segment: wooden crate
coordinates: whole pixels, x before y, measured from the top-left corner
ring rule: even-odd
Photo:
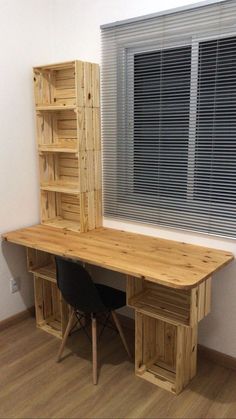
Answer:
[[[60,192],[74,194],[79,194],[79,163],[77,155],[72,153],[41,153],[39,157],[40,179],[40,186],[41,190]]]
[[[62,338],[64,334],[68,320],[69,306],[64,300],[56,284],[56,273],[55,260],[54,256],[48,253],[29,248],[27,250],[27,264],[29,272],[33,273],[34,277],[35,313],[36,311],[36,326],[59,338]]]
[[[53,107],[55,109],[59,109],[63,108],[72,109],[77,106],[94,107],[100,108],[100,102],[99,65],[92,63],[84,62],[76,60],[76,61],[67,62],[34,67],[33,74],[36,110],[49,110]]]
[[[192,289],[175,289],[150,282],[140,278],[128,277],[127,280],[127,304],[143,313],[153,317],[167,322],[173,325],[193,326],[201,320],[210,312],[211,294],[211,278],[209,278],[198,286]]]
[[[34,82],[36,113],[37,137],[39,157],[41,200],[41,222],[55,227],[83,232],[99,227],[102,223],[102,201],[100,122],[99,65],[80,61],[71,62],[48,65],[34,68]]]
[[[36,322],[36,326],[51,334],[59,338],[63,337],[68,320],[69,307],[62,297],[56,283],[51,279],[40,276],[40,274],[34,274],[34,286],[35,302]]]
[[[51,226],[60,228],[69,229],[73,231],[80,232],[80,195],[77,195],[65,193],[60,193],[42,190],[41,195],[41,219],[42,223]]]
[[[42,152],[77,152],[79,144],[78,145],[77,122],[77,114],[76,110],[64,110],[63,110],[52,112],[53,111],[37,112],[37,116],[36,120],[37,128],[38,150]]]
[[[151,317],[136,310],[135,316],[135,369],[136,375],[164,389],[176,394],[180,393],[183,389],[196,374],[197,350],[197,324],[193,327],[178,326],[168,323],[157,318]]]
[[[34,68],[34,76],[35,96],[36,106],[40,107],[52,105],[65,106],[71,106],[76,105],[76,99],[77,94],[76,85],[76,64],[74,61],[56,65],[42,66],[43,67]]]

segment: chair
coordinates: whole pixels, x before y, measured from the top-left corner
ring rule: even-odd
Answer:
[[[111,314],[124,346],[130,358],[132,357],[120,323],[115,311],[116,310],[126,305],[126,296],[124,292],[105,285],[94,283],[88,271],[79,263],[58,257],[56,257],[56,270],[57,284],[65,300],[71,307],[71,311],[63,339],[60,346],[56,362],[60,362],[61,358],[68,336],[74,325],[76,317],[80,323],[81,318],[90,316],[92,325],[92,351],[93,373],[93,383],[97,385],[97,315],[104,313],[108,319]]]

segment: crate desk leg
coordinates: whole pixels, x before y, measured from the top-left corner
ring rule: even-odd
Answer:
[[[65,332],[66,326],[68,321],[69,307],[62,297],[60,292],[55,283],[51,281],[41,277],[38,275],[34,275],[34,288],[35,302],[36,322],[36,326],[51,334],[59,338],[62,338]]]
[[[176,372],[175,393],[179,394],[183,389],[191,380],[196,374],[197,368],[197,333],[198,325],[191,327],[178,326],[177,329],[176,352]]]
[[[179,394],[182,390],[196,374],[197,344],[197,325],[192,327],[188,327],[181,325],[176,326],[169,323],[142,313],[136,310],[135,315],[135,369],[136,375],[158,386],[175,394]]]
[[[34,290],[35,308],[36,320],[36,324],[39,328],[44,322],[43,303],[43,279],[34,275]]]

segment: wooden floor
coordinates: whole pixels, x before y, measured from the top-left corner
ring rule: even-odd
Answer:
[[[99,347],[101,365],[99,383],[96,387],[92,383],[92,372],[90,358],[90,343],[81,331],[74,333],[69,340],[69,346],[66,351],[64,360],[59,364],[54,361],[58,348],[59,340],[36,328],[34,324],[34,319],[30,318],[1,332],[0,337],[0,418],[123,418],[236,418],[236,372],[230,371],[203,359],[199,360],[198,374],[187,389],[177,397],[134,376],[134,366],[129,361],[118,336],[113,331],[107,330],[103,336]],[[71,348],[75,354],[70,353]]]

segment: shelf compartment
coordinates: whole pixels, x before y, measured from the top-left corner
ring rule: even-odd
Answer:
[[[144,279],[129,277],[127,280],[127,304],[143,313],[168,322],[174,325],[192,326],[196,324],[210,312],[210,302],[211,280],[210,278],[196,288],[188,290],[182,289],[174,289],[144,280]]]
[[[40,272],[37,270],[43,269],[47,267],[47,269],[50,273],[48,279],[50,279],[52,275],[52,272],[55,272],[55,259],[53,255],[46,252],[31,248],[27,248],[27,268],[29,272],[35,273]]]
[[[80,226],[79,222],[67,220],[63,219],[64,218],[56,217],[58,218],[51,219],[43,222],[43,224],[47,225],[52,227],[59,228],[76,232],[80,232]]]
[[[64,110],[59,112],[44,112],[38,113],[36,121],[37,125],[37,129],[38,147],[39,151],[43,151],[48,149],[50,152],[53,147],[57,150],[61,148],[71,149],[77,151],[78,151],[78,142],[77,119],[77,114],[72,110]]]
[[[56,268],[55,263],[51,263],[44,266],[39,266],[35,268],[31,268],[29,271],[37,276],[39,276],[42,278],[54,283],[56,283]]]
[[[66,64],[62,64],[57,66],[51,65],[53,66],[34,67],[34,78],[35,96],[36,108],[44,110],[48,106],[55,106],[55,109],[59,107],[72,106],[76,106],[77,99],[76,96],[76,62],[71,62]]]
[[[178,324],[189,325],[189,312],[190,305],[186,304],[179,306],[175,304],[174,300],[170,296],[162,295],[157,291],[153,290],[147,290],[130,299],[129,305],[137,309],[142,312],[164,320],[167,320],[173,324]]]
[[[46,279],[38,273],[34,275],[35,308],[36,312],[36,325],[40,328],[49,333],[59,338],[62,338],[64,334],[66,325],[68,321],[69,307],[62,297],[60,291],[57,286],[57,284],[50,280]]]
[[[164,320],[166,320],[172,324],[176,325],[181,324],[186,326],[190,324],[190,292],[185,290],[176,290],[138,278],[128,278],[127,285],[127,304],[132,307],[146,314]]]
[[[69,307],[62,297],[56,282],[56,275],[55,256],[51,254],[31,248],[27,248],[27,267],[29,272],[33,273],[34,277],[35,305],[37,327],[59,338],[62,338],[64,334],[68,320]]]
[[[39,156],[39,164],[41,184],[41,189],[49,191],[60,192],[75,194],[79,194],[79,163],[78,158],[75,154],[71,153],[44,153]]]
[[[136,375],[160,387],[173,393],[178,394],[188,383],[192,379],[196,373],[197,336],[197,325],[193,327],[176,326],[164,321],[146,315],[136,310],[135,353],[135,369]]]
[[[59,228],[66,229],[73,231],[80,232],[80,197],[72,194],[62,193],[47,191],[41,191],[41,215],[42,223],[51,226]]]

